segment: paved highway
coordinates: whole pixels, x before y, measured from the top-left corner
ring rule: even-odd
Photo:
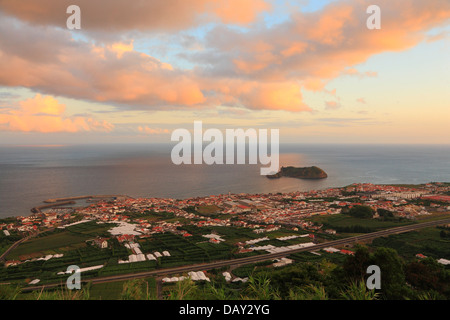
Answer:
[[[117,281],[121,281],[147,277],[152,276],[158,276],[178,274],[191,271],[200,271],[207,270],[234,265],[244,265],[263,261],[276,259],[287,256],[294,253],[319,250],[331,246],[341,246],[347,244],[361,242],[385,236],[417,230],[422,228],[438,226],[444,224],[450,224],[450,219],[439,220],[398,227],[371,233],[348,238],[330,241],[303,248],[276,253],[271,253],[248,257],[194,265],[190,265],[179,267],[164,269],[159,269],[146,272],[95,278],[84,281],[84,283],[91,282],[94,284]],[[42,286],[38,286],[23,288],[23,291],[40,290],[44,287],[49,288],[60,286],[61,282]]]

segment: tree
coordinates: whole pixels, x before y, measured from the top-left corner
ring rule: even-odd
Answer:
[[[363,281],[358,281],[360,282],[353,282],[349,285],[347,289],[343,291],[341,291],[341,296],[346,300],[377,300],[379,297],[379,293],[374,290],[369,290],[366,285],[367,284]]]
[[[245,290],[245,296],[241,297],[244,299],[261,300],[280,300],[281,298],[279,292],[271,284],[271,278],[265,273],[260,274],[256,275],[250,275],[247,283],[247,287]]]
[[[37,300],[90,300],[90,287],[91,283],[88,283],[83,289],[79,290],[70,290],[66,287],[55,290],[45,291],[43,286],[42,291],[37,291],[33,292],[33,297]]]
[[[177,282],[174,289],[171,289],[166,297],[167,300],[198,300],[199,298],[199,292],[200,292],[198,287],[190,278],[186,278],[186,279]]]
[[[372,218],[375,212],[375,210],[369,206],[363,205],[354,205],[348,212],[348,214],[354,217],[359,218],[365,219]]]
[[[343,268],[346,276],[350,281],[354,282],[363,280],[366,274],[367,267],[370,265],[371,257],[368,249],[366,246],[358,245],[356,248],[355,254],[352,256],[348,256],[344,263]]]
[[[345,277],[351,282],[363,281],[367,275],[367,268],[371,265],[375,265],[379,267],[381,271],[381,288],[380,293],[384,298],[393,300],[402,299],[411,295],[411,291],[406,286],[404,268],[404,263],[397,253],[394,249],[381,247],[376,249],[373,253],[370,253],[368,248],[364,246],[358,246],[354,256],[349,256],[344,263],[343,268]]]
[[[323,286],[308,285],[308,286],[299,289],[295,288],[289,290],[288,300],[329,300],[328,294]]]
[[[416,289],[421,290],[435,292],[445,295],[449,298],[450,294],[450,273],[441,265],[431,258],[428,258],[420,261],[414,261],[408,264],[405,269],[405,276],[408,283]]]
[[[282,269],[278,270],[271,271],[270,274],[271,285],[277,289],[282,297],[287,297],[291,288],[298,287],[304,287],[308,285],[315,285],[320,286],[323,279],[323,275],[319,274],[317,265],[309,263],[299,264],[288,266]]]
[[[440,237],[443,238],[450,238],[450,233],[445,231],[446,230],[441,230],[440,233]]]
[[[384,297],[391,300],[396,300],[403,299],[410,295],[411,293],[406,286],[404,268],[404,263],[395,249],[381,247],[376,249],[371,258],[371,264],[379,266],[381,273],[381,291]]]
[[[385,209],[379,208],[377,210],[378,215],[384,219],[386,220],[393,219],[394,217],[393,213],[390,211]]]
[[[121,299],[124,300],[141,300],[145,297],[144,296],[142,289],[142,280],[136,279],[125,282],[123,285],[123,289],[121,295]]]

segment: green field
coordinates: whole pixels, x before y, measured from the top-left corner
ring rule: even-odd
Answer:
[[[232,272],[231,272],[234,276],[243,278],[251,276],[253,273],[257,271],[262,269],[273,268],[272,263],[273,265],[274,260],[266,260],[268,261],[264,261],[256,263],[244,265],[238,267],[232,270]]]
[[[343,214],[335,214],[337,215],[315,216],[311,217],[309,220],[316,223],[323,224],[326,228],[330,228],[334,229],[338,231],[346,232],[345,229],[354,226],[358,226],[362,228],[366,229],[367,232],[373,232],[384,229],[397,227],[412,224],[415,222],[406,220],[400,222],[396,221],[384,221],[376,219],[364,219],[358,218]]]
[[[438,259],[442,258],[446,259],[450,259],[450,239],[440,238],[440,233],[442,229],[436,228],[426,228],[420,230],[376,239],[372,242],[372,246],[379,247],[389,247],[395,249],[398,253],[406,259],[414,258],[415,255],[420,253],[433,258]]]
[[[0,270],[0,280],[9,280],[16,282],[23,283],[24,279],[41,279],[41,284],[59,281],[65,277],[56,275],[57,272],[65,271],[68,265],[74,264],[83,267],[98,265],[105,265],[101,269],[82,274],[84,278],[139,272],[157,269],[188,265],[228,259],[263,253],[258,251],[246,254],[236,254],[236,243],[269,236],[269,240],[258,242],[256,246],[272,244],[277,247],[312,241],[307,237],[281,241],[275,238],[284,236],[304,234],[304,230],[296,232],[284,228],[274,232],[259,234],[254,233],[252,229],[247,228],[214,226],[210,227],[197,227],[193,225],[185,225],[182,229],[192,234],[191,238],[171,233],[155,234],[148,238],[138,240],[144,254],[157,252],[170,251],[170,257],[163,256],[154,261],[118,264],[118,259],[127,259],[132,252],[114,239],[109,240],[110,247],[106,249],[100,249],[85,242],[96,237],[108,235],[107,230],[111,228],[113,224],[98,224],[94,221],[71,226],[65,229],[44,233],[23,243],[10,253],[7,259],[27,259],[44,256],[48,254],[63,253],[64,257],[45,261],[28,262],[15,267],[10,267]],[[381,221],[373,219],[361,219],[344,215],[334,215],[332,216],[314,216],[311,220],[335,229],[355,225],[368,228],[373,231],[407,224],[412,222]],[[295,255],[291,257],[298,262],[315,261],[325,258],[338,261],[342,258],[340,254],[316,256],[309,253]],[[202,236],[211,233],[217,233],[226,241],[216,244],[210,243],[208,239]],[[446,253],[441,247],[435,252]],[[98,295],[99,298],[109,299],[111,297]],[[437,245],[443,245],[442,241],[438,239]]]
[[[108,235],[107,230],[108,230],[114,227],[116,225],[113,223],[104,223],[98,224],[97,222],[93,221],[92,222],[88,222],[75,225],[68,227],[65,229],[73,233],[88,235],[92,237],[94,237],[100,235]]]
[[[117,282],[112,282],[97,284],[91,284],[89,292],[90,298],[92,300],[119,300],[124,298],[122,294],[124,290],[124,286],[128,281],[115,281]],[[149,296],[156,296],[156,282],[154,278],[147,278],[139,280],[140,286],[140,290],[143,295],[147,296],[147,289]]]
[[[212,215],[216,214],[222,210],[217,206],[215,205],[202,205],[197,208],[197,212],[201,214],[202,215]]]
[[[450,217],[450,213],[448,212],[429,212],[432,214],[428,215],[422,215],[417,217],[417,220],[420,222],[434,221],[437,220],[448,218]]]
[[[10,236],[6,236],[2,230],[0,230],[0,255],[4,253],[5,251],[9,249],[11,245],[18,241],[22,238],[21,236],[14,232],[10,232]]]
[[[95,222],[89,222],[72,226],[62,231],[57,229],[53,232],[48,232],[24,242],[15,249],[7,256],[7,260],[24,260],[44,256],[48,254],[63,253],[71,250],[75,250],[86,246],[86,240],[92,239],[98,236],[105,235],[105,232],[114,225],[108,224],[98,224]]]
[[[338,252],[334,253],[329,253],[322,250],[319,251],[320,256],[312,253],[310,252],[301,252],[289,255],[288,258],[295,260],[297,262],[318,262],[324,260],[330,261],[334,263],[340,264],[346,260],[347,256],[342,254]]]
[[[42,237],[30,239],[22,244],[11,252],[7,257],[8,260],[18,260],[16,259],[24,260],[44,256],[48,254],[63,253],[69,250],[73,250],[85,246],[85,240],[87,240],[91,237],[74,234],[67,231]]]
[[[59,229],[45,232],[34,238],[28,240],[21,244],[8,255],[7,260],[28,260],[34,258],[39,258],[51,254],[62,253],[63,257],[57,258],[53,258],[47,261],[39,260],[26,262],[19,265],[0,269],[0,281],[7,281],[16,282],[21,284],[34,279],[40,279],[42,284],[63,280],[65,281],[66,275],[57,275],[58,272],[64,272],[69,265],[78,265],[80,268],[101,265],[117,264],[118,259],[128,255],[128,252],[126,248],[118,244],[117,240],[109,240],[110,248],[106,249],[101,249],[95,246],[87,244],[86,240],[94,239],[95,237],[108,235],[107,230],[111,228],[112,224],[98,224],[95,222],[89,222],[72,226],[63,230]],[[99,275],[100,269],[83,273],[84,278],[94,277]]]
[[[171,256],[169,257],[161,257],[159,260],[161,267],[171,267],[188,264],[202,263],[204,262],[231,258],[231,253],[232,247],[226,243],[214,244],[209,243],[207,238],[202,237],[198,234],[192,237],[185,238],[181,236],[169,233],[164,234],[155,234],[151,239],[140,241],[140,244],[143,252],[156,252],[169,251]]]

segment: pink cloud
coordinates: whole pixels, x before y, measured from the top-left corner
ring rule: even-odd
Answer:
[[[326,101],[325,104],[326,108],[329,109],[337,109],[341,107],[340,103],[339,103],[335,101]]]
[[[384,0],[377,1],[383,12],[382,30],[367,30],[366,25],[366,9],[371,1],[351,0],[335,2],[316,12],[292,12],[291,20],[269,28],[257,24],[245,32],[221,25],[208,32],[202,45],[205,49],[200,52],[187,50],[183,56],[195,66],[190,69],[182,69],[135,50],[133,40],[108,43],[95,42],[96,34],[86,30],[85,34],[91,41],[75,41],[67,30],[38,25],[60,25],[66,21],[63,13],[69,1],[63,0],[22,1],[0,0],[0,7],[8,16],[2,15],[0,21],[0,86],[24,87],[48,94],[113,104],[124,109],[204,108],[222,105],[256,109],[299,111],[311,110],[303,101],[302,89],[322,91],[329,80],[347,74],[370,77],[377,76],[375,71],[358,72],[354,67],[381,52],[407,50],[427,38],[426,31],[445,24],[450,15],[450,3],[446,0],[412,0],[400,3]],[[92,1],[82,0],[78,3],[83,8],[83,19],[86,29],[114,35],[135,30],[178,30],[211,20],[227,23],[249,23],[254,21],[259,13],[270,9],[266,1],[259,0],[239,1],[235,0],[151,1]],[[101,7],[107,3],[108,11]]]
[[[109,132],[113,130],[114,126],[106,121],[99,121],[93,118],[79,117],[68,117],[64,115],[66,107],[51,96],[42,96],[38,93],[35,97],[19,102],[19,109],[11,109],[4,112],[0,113],[0,130],[7,131],[38,132],[46,133],[57,132],[68,132],[93,131],[100,131]]]
[[[219,21],[226,23],[247,24],[253,22],[260,13],[270,10],[271,6],[265,0],[189,0],[139,1],[107,0],[79,0],[75,1],[69,0],[23,0],[19,2],[15,0],[1,0],[0,9],[10,15],[16,16],[20,19],[34,24],[51,25],[66,28],[66,20],[69,15],[65,14],[68,6],[75,4],[80,7],[82,15],[82,29],[91,31],[112,32],[135,30],[146,31],[157,30],[179,30],[197,25],[203,22]]]
[[[378,75],[378,73],[373,71],[369,71],[361,72],[354,68],[349,68],[343,71],[342,70],[342,74],[353,76],[357,76],[361,78],[366,77],[377,77]]]
[[[143,133],[151,135],[155,135],[168,134],[170,133],[168,129],[155,128],[151,128],[147,126],[144,127],[140,126],[139,125],[138,129],[140,133]]]
[[[293,79],[305,81],[306,86],[316,91],[320,84],[343,74],[351,74],[366,77],[374,77],[378,74],[374,71],[360,72],[353,67],[362,63],[372,56],[383,52],[407,50],[427,38],[426,31],[445,24],[450,15],[450,5],[448,1],[438,0],[427,2],[416,0],[400,3],[384,0],[378,2],[383,11],[383,26],[381,30],[369,30],[366,26],[367,13],[366,9],[371,1],[347,1],[332,2],[322,10],[310,13],[292,12],[292,21],[267,29],[262,28],[243,33],[220,27],[213,30],[207,40],[206,46],[211,48],[207,57],[200,55],[194,56],[201,62],[198,57],[205,59],[213,65],[212,70],[219,74],[226,74],[233,70],[234,76],[257,79],[268,81]],[[260,43],[268,44],[264,54],[250,49]]]
[[[366,104],[366,102],[364,98],[358,98],[356,101],[363,104]]]

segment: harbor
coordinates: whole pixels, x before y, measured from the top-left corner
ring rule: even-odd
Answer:
[[[79,196],[60,198],[50,199],[43,201],[44,205],[33,207],[31,210],[32,214],[38,214],[42,213],[42,210],[65,206],[70,206],[77,205],[77,201],[85,200],[85,204],[90,203],[95,203],[95,202],[107,199],[110,200],[123,200],[131,197],[124,195],[86,195],[84,196]],[[72,209],[72,207],[68,207],[68,209]]]

